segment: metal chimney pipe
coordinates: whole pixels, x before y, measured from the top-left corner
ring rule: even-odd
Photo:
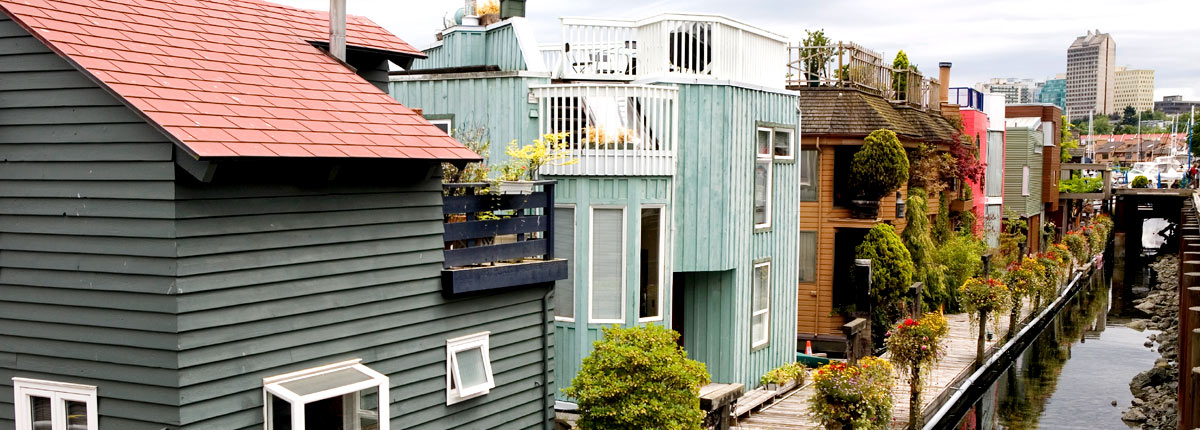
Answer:
[[[951,62],[939,62],[939,69],[940,93],[939,95],[941,103],[948,103],[948,95],[950,75],[950,71],[952,64]]]
[[[346,11],[346,0],[330,0],[330,30],[329,51],[331,55],[343,62],[346,62],[346,28],[347,24]]]

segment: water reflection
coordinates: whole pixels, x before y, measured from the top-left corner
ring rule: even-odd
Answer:
[[[981,415],[977,421],[974,413],[968,414],[959,427],[964,429],[1035,429],[1110,429],[1127,427],[1119,418],[1133,399],[1127,385],[1133,376],[1153,365],[1156,354],[1141,345],[1148,334],[1125,327],[1132,305],[1113,307],[1110,278],[1102,271],[1097,271],[1082,289],[997,381],[978,403],[976,409]],[[1119,262],[1112,269],[1114,279],[1122,274],[1123,265]],[[1133,300],[1132,294],[1118,300]],[[1110,405],[1116,400],[1119,406]]]

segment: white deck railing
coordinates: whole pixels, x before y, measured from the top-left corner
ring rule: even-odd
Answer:
[[[564,79],[609,80],[631,80],[655,77],[705,78],[737,81],[770,87],[783,87],[788,57],[787,39],[782,36],[717,15],[670,14],[639,20],[622,20],[579,18],[562,18],[561,62],[556,69]]]
[[[573,157],[579,159],[577,164],[562,166],[546,166],[539,172],[545,175],[620,176],[674,176],[678,134],[678,89],[662,86],[636,85],[568,84],[564,85],[534,86],[530,89],[538,100],[539,129],[541,134],[556,133],[568,133],[565,141]]]

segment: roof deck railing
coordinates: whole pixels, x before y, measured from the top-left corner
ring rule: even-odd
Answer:
[[[629,81],[652,77],[706,78],[736,81],[776,88],[781,86],[782,64],[786,61],[787,38],[722,16],[695,14],[666,14],[640,20],[628,20],[562,17],[562,44],[558,47],[559,55],[548,54],[546,46],[542,48],[544,57],[558,60],[553,66],[561,78],[572,80],[606,80]]]
[[[787,87],[793,89],[812,87],[831,87],[854,88],[876,94],[894,103],[926,110],[938,109],[940,84],[937,79],[924,77],[915,66],[899,69],[892,67],[881,54],[851,42],[839,42],[835,44],[820,46],[789,46]]]
[[[956,104],[963,108],[974,109],[980,111],[984,111],[984,94],[977,90],[967,87],[957,87],[948,89],[948,103]]]

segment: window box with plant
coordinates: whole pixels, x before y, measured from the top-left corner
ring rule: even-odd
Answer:
[[[570,156],[570,152],[563,141],[567,137],[567,133],[550,133],[528,145],[518,146],[516,140],[510,142],[505,152],[512,160],[500,166],[497,188],[500,194],[531,194],[540,168],[547,165],[562,166],[576,164],[578,160]]]
[[[851,200],[852,217],[866,219],[877,219],[881,199],[897,190],[908,182],[909,162],[904,149],[895,133],[889,130],[880,129],[873,132],[865,138],[863,146],[855,153],[852,161],[850,182],[856,193],[855,199]]]

